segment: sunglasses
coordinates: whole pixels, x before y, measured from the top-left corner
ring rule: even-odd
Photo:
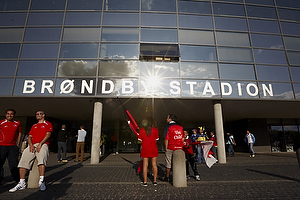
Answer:
[[[43,115],[45,113],[36,113],[36,115]]]

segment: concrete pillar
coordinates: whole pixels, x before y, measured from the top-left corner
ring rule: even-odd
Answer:
[[[218,160],[220,164],[226,163],[226,154],[224,136],[223,122],[222,111],[222,107],[220,102],[216,102],[215,104],[214,102],[214,111],[215,125],[217,142],[218,148],[217,147]]]
[[[38,162],[36,158],[35,159],[35,160],[33,164],[32,168],[29,173],[28,180],[28,186],[26,187],[31,188],[39,188],[39,175],[38,164],[37,166]]]
[[[102,118],[102,107],[103,107],[102,103],[98,102],[95,102],[94,105],[93,125],[92,138],[91,157],[91,164],[98,164],[100,159],[100,155],[99,157],[100,151],[101,132]]]
[[[183,150],[177,150],[173,152],[173,159],[172,163],[173,169],[173,186],[178,187],[187,187],[186,170],[185,154]]]

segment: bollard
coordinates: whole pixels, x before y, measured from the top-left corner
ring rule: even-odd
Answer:
[[[187,187],[186,171],[186,167],[185,154],[183,150],[177,150],[173,152],[173,159],[172,163],[173,171],[173,186],[178,187]]]
[[[29,173],[28,181],[28,185],[27,188],[39,188],[39,173],[38,164],[37,166],[38,162],[36,158],[35,159],[35,160],[33,164],[32,168]]]

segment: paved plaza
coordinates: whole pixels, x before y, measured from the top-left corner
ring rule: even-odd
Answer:
[[[188,187],[182,188],[177,188],[166,182],[158,181],[158,186],[153,186],[150,177],[148,181],[148,187],[143,187],[140,183],[142,178],[135,173],[139,162],[139,154],[135,153],[121,153],[117,155],[111,154],[105,157],[101,157],[101,164],[93,165],[90,164],[90,154],[85,154],[85,161],[81,163],[74,162],[75,154],[68,154],[69,163],[57,163],[57,155],[51,152],[48,162],[46,172],[46,180],[47,190],[42,192],[37,189],[27,189],[13,193],[7,191],[15,185],[10,175],[7,163],[5,165],[5,177],[0,188],[0,199],[6,200],[23,199],[52,199],[131,199],[200,199],[300,199],[300,169],[298,165],[295,153],[277,153],[257,154],[255,158],[250,158],[247,153],[239,153],[234,157],[227,157],[227,164],[216,164],[209,168],[203,163],[197,165],[200,173],[201,181],[196,181],[193,176],[188,182]],[[165,169],[164,154],[160,154],[158,158],[159,175],[162,176]]]

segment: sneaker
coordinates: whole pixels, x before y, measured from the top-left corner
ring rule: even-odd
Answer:
[[[156,186],[157,186],[157,182],[153,182],[153,185]]]
[[[255,156],[253,153],[252,157],[254,158]]]
[[[200,176],[198,175],[196,175],[196,180],[199,181],[200,181]]]
[[[26,183],[23,183],[23,184],[19,182],[15,187],[9,190],[9,192],[14,192],[18,190],[21,190],[26,189]]]
[[[63,160],[60,162],[66,163],[69,161],[67,160]]]
[[[143,187],[144,185],[145,187],[149,185],[147,183],[143,183]]]
[[[163,181],[168,182],[169,182],[169,177],[165,177],[164,176]]]
[[[63,161],[61,160],[56,161],[59,163]]]
[[[46,190],[45,180],[44,182],[43,180],[43,182],[39,184],[40,190],[42,191]]]
[[[188,175],[186,177],[188,181],[190,178],[190,176]]]

